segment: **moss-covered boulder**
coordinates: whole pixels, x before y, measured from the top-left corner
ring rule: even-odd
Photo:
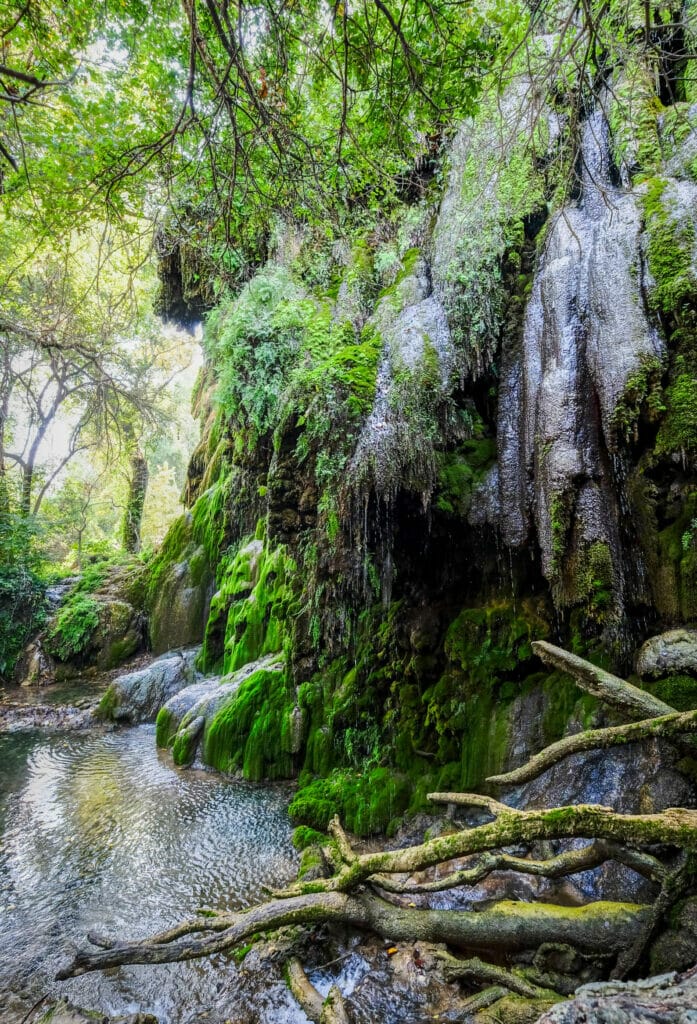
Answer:
[[[181,691],[164,705],[157,716],[156,739],[159,747],[171,747],[175,764],[185,766],[192,763],[198,751],[204,763],[228,773],[240,771],[247,779],[258,781],[264,778],[282,778],[292,776],[294,693],[287,685],[284,662],[278,655],[270,655],[222,677],[213,677]]]
[[[22,662],[19,681],[23,685],[40,685],[75,676],[87,671],[107,671],[117,667],[144,648],[145,642],[144,585],[144,565],[136,559],[119,565],[101,564],[88,567],[60,603],[40,635],[28,649]]]

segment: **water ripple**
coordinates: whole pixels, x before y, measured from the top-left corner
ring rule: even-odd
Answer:
[[[144,1009],[159,1015],[163,1024],[183,1024],[197,1020],[202,1009],[210,1010],[209,1021],[224,1020],[236,1006],[250,1005],[251,994],[244,990],[244,974],[226,961],[122,969],[107,975],[88,975],[60,985],[52,981],[55,970],[90,928],[131,937],[142,936],[171,924],[202,906],[233,909],[247,906],[262,895],[262,887],[284,885],[296,870],[283,791],[232,783],[201,771],[178,772],[155,750],[153,726],[102,735],[0,736],[0,757],[4,766],[0,801],[0,1005],[5,1005],[3,1022],[18,1022],[34,1000],[49,991],[112,1014]],[[270,984],[249,1020],[301,1022],[306,1018],[290,1003],[282,985]],[[222,964],[226,999],[219,997]]]

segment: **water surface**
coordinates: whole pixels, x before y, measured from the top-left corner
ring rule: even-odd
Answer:
[[[263,886],[283,885],[296,873],[285,790],[234,783],[204,771],[178,772],[155,747],[153,725],[126,730],[41,736],[35,733],[0,736],[0,1003],[3,1024],[18,1024],[31,1005],[44,994],[62,995],[76,1004],[114,1014],[143,1009],[157,1014],[163,1024],[187,1024],[192,1021],[305,1022],[277,975],[260,992],[231,960],[221,957],[187,964],[130,967],[56,983],[53,974],[90,929],[123,937],[141,937],[167,926],[203,907],[238,909],[261,898]]]

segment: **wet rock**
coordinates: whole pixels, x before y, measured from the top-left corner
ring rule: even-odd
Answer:
[[[154,720],[160,708],[172,697],[182,689],[195,683],[200,676],[195,667],[195,660],[201,648],[197,647],[182,651],[177,651],[157,659],[145,667],[114,679],[104,695],[100,704],[100,714],[104,719],[132,724]]]
[[[642,646],[637,657],[636,670],[640,676],[658,678],[669,674],[697,673],[697,630],[683,629],[674,629],[650,638]]]
[[[503,536],[510,545],[523,545],[533,524],[540,545],[543,571],[548,580],[562,583],[556,600],[569,604],[580,600],[583,575],[579,570],[588,551],[607,551],[608,585],[618,601],[624,586],[616,488],[605,451],[615,449],[616,409],[629,377],[651,361],[658,364],[666,348],[647,315],[641,290],[641,211],[638,198],[615,187],[611,182],[608,129],[603,113],[597,110],[586,122],[583,138],[582,200],[558,213],[550,225],[545,247],[539,261],[526,314],[522,344],[504,353],[499,404],[499,481]],[[564,575],[560,549],[561,542],[574,556],[574,570]]]
[[[595,1024],[655,1024],[658,1020],[665,1024],[687,1024],[697,1018],[697,971],[693,970],[680,977],[673,973],[646,979],[642,981],[595,983],[581,987],[571,1001],[558,1004],[539,1019],[539,1024],[585,1024],[591,1020]]]
[[[0,704],[0,734],[32,731],[53,732],[86,729],[97,725],[94,713],[95,707],[82,708],[70,705],[61,706],[55,705],[27,705],[23,703],[9,702]]]
[[[36,1019],[36,1024],[158,1024],[158,1018],[149,1013],[139,1012],[124,1016],[110,1017],[100,1012],[81,1009],[64,1001],[55,1004]]]

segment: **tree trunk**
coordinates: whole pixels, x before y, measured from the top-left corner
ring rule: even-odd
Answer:
[[[144,506],[149,476],[147,461],[141,450],[137,450],[131,457],[131,475],[128,498],[123,523],[123,544],[126,551],[130,553],[135,553],[139,551],[141,546],[141,529]]]

